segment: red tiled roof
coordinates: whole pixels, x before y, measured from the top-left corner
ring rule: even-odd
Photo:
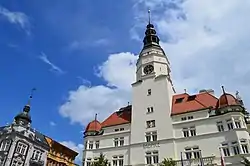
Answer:
[[[217,106],[215,107],[220,108],[231,105],[237,105],[238,103],[237,104],[237,100],[233,95],[226,93],[224,94],[222,94],[219,99],[217,103]]]
[[[128,123],[132,122],[131,121],[131,116],[132,106],[130,105],[131,106],[124,107],[122,108],[118,111],[114,113],[101,123],[102,128],[103,127],[107,127],[117,125]]]
[[[218,100],[216,97],[206,92],[202,93],[201,93],[194,95],[190,95],[186,93],[182,94],[174,95],[172,99],[172,110],[171,115],[175,115],[185,113],[203,109],[211,107],[215,108]]]
[[[88,124],[85,130],[85,132],[92,131],[100,131],[102,127],[99,121],[95,120],[94,120]]]
[[[186,93],[174,95],[172,98],[172,106],[171,115],[175,115],[185,113],[197,111],[204,109],[206,109],[211,107],[215,109],[227,105],[233,105],[237,104],[237,101],[233,95],[229,94],[223,94],[219,99],[217,98],[213,95],[207,92],[203,92],[194,95],[190,95]],[[88,131],[92,131],[96,128],[97,132],[101,130],[101,128],[106,127],[124,124],[129,123],[131,123],[131,116],[132,107],[131,105],[122,108],[118,111],[112,114],[100,124],[98,121],[91,121],[86,128],[85,132]]]

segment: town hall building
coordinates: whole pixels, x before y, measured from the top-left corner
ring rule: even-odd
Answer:
[[[247,130],[247,112],[241,99],[238,93],[234,95],[227,93],[222,86],[221,96],[216,97],[213,90],[202,90],[195,94],[181,93],[183,94],[176,94],[171,77],[170,63],[166,54],[159,44],[159,38],[156,33],[154,25],[149,22],[146,28],[145,36],[143,41],[144,45],[140,53],[136,66],[136,80],[132,85],[132,104],[119,109],[102,122],[100,122],[96,119],[90,122],[87,126],[84,133],[84,142],[85,148],[83,152],[83,162],[85,166],[90,166],[93,161],[94,163],[102,152],[108,160],[110,166],[119,166],[128,165],[132,166],[147,165],[156,165],[166,159],[170,158],[176,161],[176,165],[190,165],[194,166],[211,164],[216,165],[221,165],[221,154],[226,164],[235,166],[240,165],[242,159],[239,155],[250,156],[249,141],[249,133]]]

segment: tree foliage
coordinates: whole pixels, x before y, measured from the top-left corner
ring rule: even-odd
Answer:
[[[176,166],[176,162],[171,158],[166,159],[165,157],[164,159],[161,163],[160,166]]]
[[[97,161],[93,162],[91,166],[108,166],[108,161],[105,156],[105,155],[101,153],[100,156],[99,156]]]

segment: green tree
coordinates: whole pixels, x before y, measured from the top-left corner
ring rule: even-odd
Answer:
[[[161,163],[160,166],[176,166],[176,162],[171,158],[166,159],[165,157],[164,159]]]
[[[243,159],[242,165],[243,164],[246,166],[250,166],[250,162],[246,157],[242,157]]]
[[[91,166],[108,166],[108,161],[105,156],[105,155],[101,153],[100,156],[99,156],[97,161],[93,162]]]

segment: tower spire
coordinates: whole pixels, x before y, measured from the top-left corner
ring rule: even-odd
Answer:
[[[146,27],[145,36],[143,41],[144,45],[144,49],[145,48],[152,46],[160,47],[159,42],[160,41],[158,35],[157,37],[156,31],[153,24],[150,22],[152,22],[151,19],[151,12],[149,8],[148,13],[148,25]]]
[[[148,24],[152,23],[151,22],[151,12],[149,8],[148,10]]]
[[[27,106],[30,106],[31,105],[31,101],[33,97],[34,92],[36,89],[37,88],[32,88],[29,98],[27,104]]]
[[[29,111],[30,113],[30,108],[32,97],[33,99],[33,94],[36,89],[34,87],[31,91],[31,94],[30,95],[27,103],[24,107],[22,112],[17,115],[16,115],[14,119],[15,119],[16,123],[24,126],[27,126],[32,122],[31,117]]]

